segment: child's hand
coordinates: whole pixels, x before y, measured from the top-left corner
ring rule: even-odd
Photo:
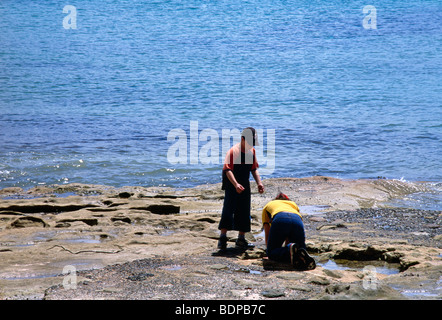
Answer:
[[[258,184],[258,191],[260,194],[264,193],[264,188],[263,184]]]
[[[244,191],[244,187],[240,184],[238,183],[236,186],[236,192],[239,194],[243,192]]]

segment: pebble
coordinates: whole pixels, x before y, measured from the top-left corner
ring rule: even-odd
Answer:
[[[155,274],[147,273],[137,273],[139,274],[132,275],[127,278],[128,280],[135,281],[142,281],[150,277],[153,277],[154,275]]]
[[[269,289],[264,291],[263,292],[262,290],[261,295],[268,298],[274,298],[281,297],[285,296],[285,294],[283,290],[279,289]]]
[[[216,270],[219,270],[228,269],[228,266],[227,265],[219,264],[212,264],[214,265],[210,265],[209,268]]]
[[[330,284],[330,280],[324,277],[317,276],[313,276],[309,281],[309,283],[321,285],[328,285]]]
[[[311,292],[313,287],[301,284],[293,283],[295,284],[288,284],[287,287],[288,289],[300,291],[307,292]]]
[[[327,220],[323,217],[319,217],[320,216],[316,217],[308,217],[308,219],[312,222],[324,222]]]
[[[299,280],[305,278],[305,275],[301,273],[296,273],[292,272],[290,273],[285,273],[276,275],[276,277],[281,279],[288,280]]]
[[[336,278],[338,279],[343,277],[342,273],[338,271],[334,270],[324,269],[323,271],[326,275],[331,277]]]

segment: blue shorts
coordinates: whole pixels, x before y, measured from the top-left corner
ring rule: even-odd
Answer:
[[[301,248],[305,248],[305,235],[304,226],[301,218],[298,214],[287,212],[279,212],[274,217],[271,225],[267,247],[267,254],[269,259],[282,262],[290,262],[290,250],[289,245],[282,247],[283,244],[287,239],[288,243],[296,243]]]

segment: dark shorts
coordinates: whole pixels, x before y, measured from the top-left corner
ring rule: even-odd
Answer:
[[[290,257],[289,246],[282,246],[286,240],[290,243],[296,243],[301,248],[305,248],[305,235],[304,226],[301,217],[295,213],[285,212],[279,212],[273,219],[270,230],[267,248],[267,255],[272,260],[283,262],[290,262]]]
[[[225,195],[221,219],[219,225],[219,229],[235,230],[245,232],[251,232],[251,219],[250,215],[251,205],[251,194],[250,187],[249,183],[245,183],[241,185],[243,185],[245,189],[242,193],[238,194],[234,188],[230,186],[225,188]]]

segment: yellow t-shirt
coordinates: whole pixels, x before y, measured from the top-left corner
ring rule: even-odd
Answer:
[[[287,200],[273,200],[269,202],[268,202],[264,208],[263,207],[262,216],[262,222],[263,224],[267,223],[271,224],[271,221],[276,214],[280,212],[289,212],[297,214],[302,218],[302,216],[299,212],[299,208],[295,202]]]

